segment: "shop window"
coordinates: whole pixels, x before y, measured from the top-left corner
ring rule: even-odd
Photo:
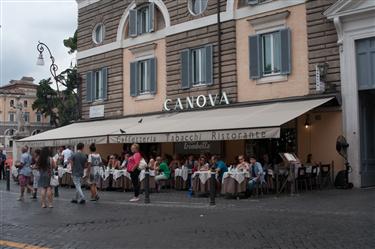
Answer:
[[[283,29],[278,31],[270,33],[254,35],[249,37],[249,44],[250,76],[251,79],[256,79],[268,76],[278,75],[279,74],[283,75],[287,75],[291,73],[291,51],[290,43],[291,37],[289,29]]]
[[[208,85],[213,85],[213,66],[212,62],[213,58],[213,51],[212,45],[206,45],[208,46],[198,48],[190,49],[185,50],[181,52],[181,71],[182,69],[181,78],[182,76],[181,83],[183,89],[188,89],[193,86]]]
[[[129,36],[134,37],[147,33],[153,32],[154,30],[154,17],[155,7],[154,3],[150,3],[146,5],[142,5],[141,7],[129,11]]]
[[[146,60],[142,60],[130,63],[131,74],[130,75],[131,82],[130,83],[130,96],[136,96],[148,94],[156,94],[156,84],[157,86],[156,77],[156,58],[151,58]]]
[[[199,15],[203,13],[206,9],[207,8],[208,0],[190,0],[188,4],[188,7],[191,14],[195,15]]]
[[[95,101],[105,100],[107,99],[108,69],[106,68],[102,68],[102,69],[91,71],[86,74],[86,99],[88,102]]]

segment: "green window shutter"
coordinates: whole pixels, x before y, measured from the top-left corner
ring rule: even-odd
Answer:
[[[156,58],[152,58],[149,60],[150,72],[150,91],[152,94],[156,94],[157,90],[157,63]]]
[[[190,51],[187,49],[186,49],[181,52],[181,85],[182,89],[189,89],[190,87]]]
[[[108,69],[106,68],[102,68],[102,74],[103,90],[102,88],[103,92],[103,96],[102,94],[104,100],[108,99],[107,98],[108,84]]]
[[[149,6],[149,31],[152,32],[155,30],[154,25],[155,21],[154,23],[155,14],[154,16],[155,9],[155,5],[154,3],[150,3]]]
[[[136,37],[138,32],[137,27],[137,10],[130,10],[129,13],[129,36],[132,37]]]
[[[205,83],[208,85],[213,85],[214,81],[213,83],[213,46],[211,45],[206,45],[205,48],[205,55],[206,73],[205,77],[206,75]]]
[[[134,62],[130,63],[130,95],[134,97],[138,95],[138,62]]]
[[[291,72],[291,33],[290,29],[284,29],[280,30],[281,53],[281,74],[285,75],[286,74],[290,74]]]
[[[249,66],[250,78],[252,79],[256,79],[260,78],[262,73],[261,66],[261,36],[259,35],[255,35],[253,36],[249,36]]]
[[[94,90],[93,73],[92,71],[86,73],[86,101],[89,102],[93,101]]]

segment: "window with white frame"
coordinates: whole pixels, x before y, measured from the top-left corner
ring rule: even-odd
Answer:
[[[141,60],[130,63],[130,95],[135,97],[140,95],[155,94],[156,92],[156,84],[157,86],[156,77],[156,58],[151,58],[149,59]]]
[[[94,28],[92,36],[93,40],[95,44],[99,44],[103,43],[105,35],[105,27],[103,23],[98,23]]]
[[[94,99],[97,100],[102,100],[104,98],[103,93],[103,88],[104,86],[103,81],[103,77],[102,70],[96,70],[98,71],[94,71]]]
[[[278,74],[280,73],[281,63],[281,51],[280,32],[275,32],[271,33],[265,34],[261,36],[262,48],[262,67],[263,75],[271,75]]]
[[[144,7],[143,7],[138,10],[138,28],[139,34],[148,33],[150,32],[150,11],[148,6]]]
[[[15,122],[15,113],[13,112],[9,112],[9,122]]]
[[[207,8],[208,0],[190,0],[189,3],[188,8],[189,6],[189,11],[194,15],[199,15],[203,13],[206,9]]]
[[[99,101],[108,99],[107,98],[108,70],[108,68],[103,68],[96,70],[87,72],[86,75],[86,101],[89,102],[99,100]]]
[[[37,123],[41,123],[42,121],[42,114],[40,113],[36,113],[36,121]]]
[[[194,85],[198,85],[205,84],[206,82],[206,63],[205,59],[206,57],[205,48],[203,47],[204,48],[199,48],[191,50],[191,74],[192,84]]]
[[[25,112],[24,115],[24,121],[27,123],[31,122],[30,121],[30,113],[29,112]]]
[[[153,32],[155,24],[154,25],[155,5],[154,3],[148,3],[150,4],[143,5],[143,4],[135,9],[130,10],[129,13],[129,36],[134,37],[147,33]]]
[[[138,62],[138,85],[139,93],[141,94],[145,94],[150,93],[150,60],[144,60]]]

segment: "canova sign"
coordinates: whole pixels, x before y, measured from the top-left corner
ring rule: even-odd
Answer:
[[[188,97],[185,98],[185,103],[184,105],[181,99],[182,98],[178,98],[174,101],[171,99],[166,99],[164,102],[164,106],[163,106],[165,111],[179,111],[183,110],[199,108],[203,108],[208,106],[212,106],[213,107],[217,105],[229,105],[230,103],[226,93],[224,91],[220,97],[219,94],[212,95],[214,94],[208,94],[208,96],[203,95]]]

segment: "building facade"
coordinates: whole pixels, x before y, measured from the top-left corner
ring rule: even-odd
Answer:
[[[314,161],[334,165],[335,174],[343,168],[343,160],[335,151],[336,138],[342,134],[341,98],[339,54],[334,24],[322,14],[334,1],[278,0],[180,0],[147,0],[131,1],[77,0],[79,10],[78,23],[78,70],[82,78],[81,94],[82,98],[82,118],[86,122],[68,127],[71,134],[63,135],[66,131],[62,129],[56,134],[61,141],[50,143],[48,134],[39,136],[35,141],[36,146],[41,141],[51,144],[72,143],[79,141],[96,142],[102,155],[122,151],[125,143],[140,142],[145,151],[152,150],[162,154],[197,154],[204,151],[222,155],[228,163],[234,163],[235,156],[241,154],[255,154],[260,158],[266,153],[276,160],[279,152],[295,152],[303,162],[308,154],[312,154]],[[77,134],[72,134],[72,128],[77,129]],[[96,131],[87,131],[92,125]]]
[[[18,102],[22,104],[22,109],[25,127],[25,135],[28,136],[35,135],[51,128],[48,116],[47,118],[32,109],[32,105],[36,98],[36,93],[37,85],[33,83],[34,79],[30,77],[23,77],[19,80],[12,80],[7,84],[1,87],[0,88],[0,147],[5,148],[8,152],[12,151],[13,141],[12,137],[17,132],[17,111],[16,109]]]

